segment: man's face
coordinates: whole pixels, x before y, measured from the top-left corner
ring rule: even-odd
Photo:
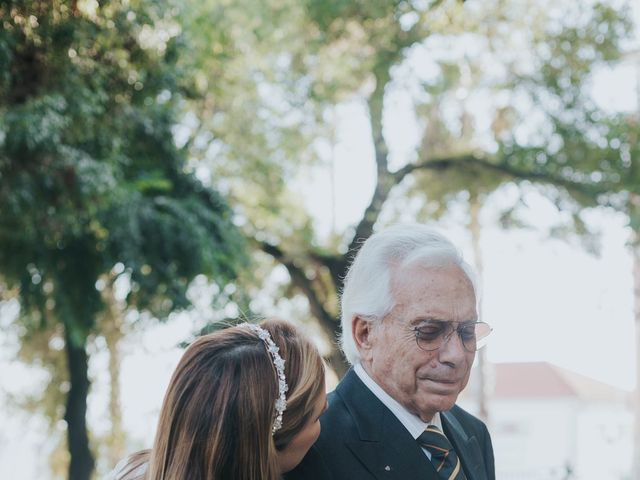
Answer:
[[[417,415],[424,421],[430,421],[435,413],[450,409],[467,383],[475,353],[466,351],[456,332],[438,350],[424,351],[418,347],[413,329],[428,320],[436,320],[450,322],[469,322],[477,319],[475,294],[471,282],[463,271],[457,266],[427,267],[414,264],[401,269],[392,270],[391,291],[396,303],[393,309],[379,324],[372,326],[369,336],[369,348],[361,350],[363,367],[384,390],[411,412]]]

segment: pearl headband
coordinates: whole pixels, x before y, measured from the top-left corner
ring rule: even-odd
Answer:
[[[258,335],[258,336],[265,344],[266,348],[272,359],[272,361],[277,373],[279,394],[275,404],[276,416],[272,428],[272,435],[276,433],[282,426],[282,421],[283,413],[286,409],[287,404],[285,395],[288,389],[284,372],[285,362],[280,355],[278,346],[274,342],[268,331],[255,324],[246,323],[242,325],[247,327]]]

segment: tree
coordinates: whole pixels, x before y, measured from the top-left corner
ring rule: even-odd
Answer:
[[[176,147],[173,134],[181,99],[190,94],[190,79],[175,67],[175,61],[183,47],[177,24],[167,5],[141,1],[98,3],[33,1],[2,1],[0,7],[4,27],[0,33],[0,274],[10,287],[19,289],[24,340],[56,325],[61,325],[69,386],[64,412],[70,456],[69,479],[89,479],[94,465],[86,424],[86,403],[89,390],[87,340],[96,330],[96,320],[107,308],[96,283],[114,270],[131,282],[126,305],[162,319],[172,311],[189,305],[186,293],[190,280],[201,272],[222,283],[234,278],[244,261],[242,239],[232,220],[232,213],[218,193],[204,186],[188,168],[184,152]]]
[[[480,198],[506,182],[523,181],[559,187],[548,190],[561,205],[573,197],[593,206],[602,187],[589,177],[598,162],[614,153],[593,135],[599,124],[611,118],[591,102],[587,84],[594,67],[615,61],[631,29],[625,11],[603,2],[577,6],[574,2],[521,2],[399,1],[349,2],[337,1],[265,3],[256,15],[244,10],[245,4],[218,9],[252,28],[223,28],[226,51],[240,75],[230,79],[249,93],[245,103],[209,101],[210,110],[192,108],[197,119],[188,143],[192,157],[207,163],[214,174],[224,176],[230,197],[245,219],[244,229],[258,248],[287,270],[292,288],[283,293],[304,295],[312,314],[332,344],[339,333],[337,298],[348,263],[360,244],[378,225],[392,220],[396,211],[410,212],[410,199],[418,200],[414,218],[433,218],[433,205],[443,208],[462,191]],[[376,181],[369,204],[355,225],[334,238],[318,238],[309,215],[286,187],[304,158],[305,166],[321,161],[331,137],[322,124],[344,100],[358,99],[366,109]],[[414,104],[412,122],[420,127],[414,150],[399,159],[389,138],[389,99],[402,94]],[[204,48],[193,54],[205,78],[214,76]],[[340,375],[347,367],[336,348],[327,357]],[[221,121],[239,117],[250,133],[239,138],[237,123]],[[203,2],[201,7],[215,13],[216,2]],[[235,172],[228,177],[230,164]]]

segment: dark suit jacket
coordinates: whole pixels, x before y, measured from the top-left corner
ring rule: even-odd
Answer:
[[[329,408],[321,418],[321,436],[296,469],[285,475],[285,480],[409,480],[413,479],[428,480],[440,480],[434,468],[418,444],[391,411],[366,387],[353,370],[350,370],[333,393],[329,394]],[[457,452],[468,480],[495,480],[493,449],[487,428],[481,421],[455,405],[450,411],[441,412],[443,429]]]

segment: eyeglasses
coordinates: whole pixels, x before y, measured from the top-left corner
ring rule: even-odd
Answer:
[[[492,329],[489,324],[482,322],[472,322],[459,324],[456,322],[429,320],[418,326],[413,329],[418,347],[425,351],[433,351],[438,349],[448,341],[454,332],[457,332],[464,348],[469,352],[475,352],[481,348],[486,344],[486,337],[491,333]]]

